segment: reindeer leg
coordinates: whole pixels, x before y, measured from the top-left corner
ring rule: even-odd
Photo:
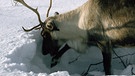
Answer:
[[[106,76],[107,75],[111,75],[111,53],[103,52],[102,51],[103,59],[103,63]]]
[[[66,51],[70,49],[70,48],[67,44],[56,54],[58,55],[55,55],[52,59],[51,67],[55,67],[53,66],[57,65],[59,59]]]
[[[106,76],[107,75],[111,75],[111,51],[112,49],[111,42],[110,41],[104,42],[103,43],[101,42],[102,43],[98,42],[98,47],[101,49],[103,58],[103,64]]]

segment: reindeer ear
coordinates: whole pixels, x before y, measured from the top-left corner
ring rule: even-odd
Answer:
[[[60,14],[57,12],[54,13],[55,17],[56,16]]]
[[[52,21],[48,21],[46,24],[46,28],[49,30],[53,30],[54,27],[53,26],[51,22]]]
[[[47,21],[46,27],[48,30],[53,31],[59,31],[59,30],[56,26],[54,22],[55,21],[49,21],[48,23]]]

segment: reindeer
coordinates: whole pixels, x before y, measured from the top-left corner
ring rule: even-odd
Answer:
[[[53,57],[52,60],[53,61],[52,66],[56,65],[58,63],[55,60],[59,59],[67,50],[72,49],[80,53],[83,53],[90,46],[96,46],[100,48],[103,56],[103,64],[106,76],[107,75],[113,74],[111,72],[111,53],[113,48],[122,47],[130,47],[135,46],[135,29],[134,31],[135,23],[135,0],[89,0],[81,6],[75,9],[68,12],[62,14],[58,14],[58,13],[54,16],[48,17],[43,23],[41,20],[38,12],[37,9],[34,9],[26,4],[23,0],[16,0],[33,11],[38,15],[38,17],[40,24],[30,29],[28,29],[22,28],[26,31],[30,31],[34,29],[37,29],[42,28],[41,34],[43,38],[42,51],[43,54],[45,55],[49,54]],[[63,48],[59,49],[63,44],[65,44]]]

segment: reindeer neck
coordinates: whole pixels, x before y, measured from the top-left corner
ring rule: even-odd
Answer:
[[[81,36],[85,34],[81,34],[85,32],[85,30],[80,29],[78,26],[80,14],[80,8],[78,8],[76,9],[63,14],[61,14],[57,16],[55,16],[55,20],[54,21],[56,25],[60,30],[61,31],[56,31],[55,33],[57,37],[55,38],[62,39],[71,40],[75,39],[79,37],[83,37],[84,36]]]

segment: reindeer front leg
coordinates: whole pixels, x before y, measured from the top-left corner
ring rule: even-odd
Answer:
[[[106,41],[108,42],[105,41],[103,42],[99,42],[97,43],[99,48],[101,49],[103,58],[103,64],[106,76],[107,75],[111,75],[111,52],[112,48],[111,41]]]
[[[70,48],[66,43],[65,46],[61,49],[59,51],[56,55],[52,58],[51,67],[55,67],[53,66],[57,65],[59,59],[66,51],[70,49]]]

